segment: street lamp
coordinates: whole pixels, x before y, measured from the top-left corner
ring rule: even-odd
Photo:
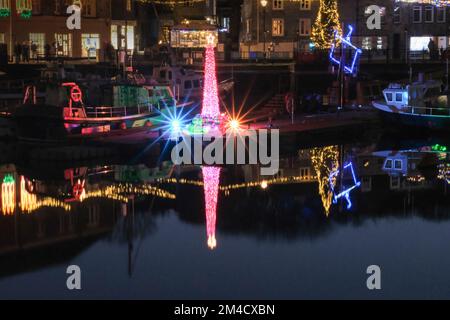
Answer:
[[[264,35],[263,50],[263,54],[264,60],[266,57],[266,20],[266,7],[268,3],[268,1],[266,0],[261,0],[260,3],[263,8],[263,31]]]

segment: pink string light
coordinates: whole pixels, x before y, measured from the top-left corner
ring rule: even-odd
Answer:
[[[218,117],[220,114],[217,84],[214,42],[214,37],[210,35],[210,38],[208,38],[208,43],[206,47],[205,55],[204,74],[203,96],[202,107],[202,116],[211,117],[211,118]]]
[[[212,249],[216,248],[217,243],[215,235],[216,227],[216,221],[217,207],[219,186],[220,174],[220,168],[216,167],[203,167],[202,170],[204,186],[205,210],[206,217],[207,237],[208,238],[207,243],[209,248]]]

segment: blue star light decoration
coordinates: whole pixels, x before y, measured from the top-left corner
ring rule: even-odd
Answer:
[[[353,206],[350,197],[350,192],[360,186],[361,182],[357,180],[352,163],[351,162],[345,165],[344,165],[343,169],[344,173],[350,171],[351,175],[351,182],[349,186],[343,186],[342,190],[336,191],[334,186],[333,179],[337,177],[341,170],[338,169],[330,173],[329,180],[330,188],[333,195],[333,203],[337,203],[340,198],[345,198],[347,202],[347,209],[349,209]]]
[[[359,57],[362,53],[362,50],[351,43],[351,35],[353,31],[353,26],[348,26],[349,30],[346,36],[342,37],[336,30],[334,36],[334,40],[332,45],[330,51],[329,57],[332,63],[341,67],[341,61],[335,57],[335,53],[338,41],[344,49],[351,49],[353,56],[350,60],[351,60],[351,64],[344,64],[343,68],[346,74],[353,74],[355,71],[355,67]]]

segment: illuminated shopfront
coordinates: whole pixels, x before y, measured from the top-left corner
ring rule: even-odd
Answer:
[[[203,25],[199,24],[197,25],[187,25],[175,26],[171,31],[171,37],[170,39],[171,47],[178,48],[205,48],[208,42],[207,40],[210,35],[212,35],[217,43],[218,36],[218,32],[217,28],[211,25],[207,24]]]

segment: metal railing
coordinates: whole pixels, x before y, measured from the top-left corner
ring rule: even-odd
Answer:
[[[87,117],[91,118],[118,117],[124,117],[141,114],[146,113],[153,113],[153,105],[149,104],[141,104],[143,105],[138,104],[137,106],[117,106],[115,107],[107,106],[85,107]]]
[[[410,107],[411,111],[411,114],[417,115],[421,115],[440,116],[450,116],[450,107],[443,107],[439,108],[429,107]]]

